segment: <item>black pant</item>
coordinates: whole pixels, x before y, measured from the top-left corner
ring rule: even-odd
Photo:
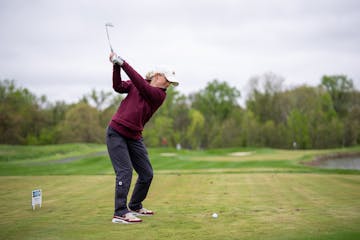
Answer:
[[[115,190],[115,208],[114,215],[120,216],[129,212],[129,209],[136,210],[142,208],[142,202],[146,197],[153,178],[153,170],[149,160],[147,151],[142,139],[140,140],[134,140],[126,138],[122,136],[112,128],[108,126],[107,135],[107,146],[109,155],[116,175]],[[133,168],[137,172],[138,177],[128,208],[127,205],[127,197],[131,184]]]

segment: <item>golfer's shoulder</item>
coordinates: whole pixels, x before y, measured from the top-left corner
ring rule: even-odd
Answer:
[[[161,88],[155,87],[153,88],[156,89],[156,98],[158,102],[158,104],[162,104],[166,97],[166,90]]]
[[[140,93],[148,103],[154,107],[159,107],[164,101],[166,97],[166,94],[164,90],[159,88],[148,85],[148,91],[147,89],[146,93]]]

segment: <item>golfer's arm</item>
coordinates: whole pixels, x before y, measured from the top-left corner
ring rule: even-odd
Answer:
[[[121,76],[121,68],[118,64],[114,64],[113,67],[113,88],[116,92],[123,93],[127,93],[129,89],[129,85],[131,85],[127,82],[122,81]]]
[[[121,66],[125,72],[129,77],[134,85],[143,96],[145,99],[151,102],[156,101],[162,98],[161,93],[160,95],[158,89],[155,88],[149,85],[144,78],[133,69],[128,63],[124,61],[124,62]]]

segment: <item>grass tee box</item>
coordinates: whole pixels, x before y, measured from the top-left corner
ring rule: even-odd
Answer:
[[[360,209],[360,175],[318,174],[254,174],[197,174],[159,175],[155,177],[151,190],[145,204],[156,211],[156,216],[144,218],[141,224],[128,226],[111,223],[113,204],[113,186],[114,180],[112,176],[17,176],[1,177],[0,211],[2,216],[0,220],[0,239],[182,239],[325,239],[360,239]],[[29,193],[35,185],[43,189],[43,207],[32,211]],[[218,213],[218,218],[211,218],[214,212]]]
[[[169,149],[148,149],[154,167],[155,175],[148,197],[144,205],[156,211],[156,216],[146,218],[140,225],[123,226],[111,223],[114,192],[114,174],[104,145],[82,144],[68,144],[52,146],[0,146],[0,239],[175,239],[327,239],[360,239],[360,171],[350,170],[325,170],[303,165],[301,162],[310,161],[314,156],[342,151],[359,151],[359,148],[309,151],[291,151],[268,149],[223,149],[204,151],[193,151]],[[42,208],[32,210],[30,194],[33,189],[42,189]],[[217,218],[211,217],[214,212],[218,214]]]

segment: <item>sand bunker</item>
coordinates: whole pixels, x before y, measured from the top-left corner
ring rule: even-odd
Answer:
[[[178,155],[175,153],[160,153],[160,156],[168,157],[172,157]]]
[[[252,152],[234,152],[229,154],[231,156],[247,156],[252,154]]]

